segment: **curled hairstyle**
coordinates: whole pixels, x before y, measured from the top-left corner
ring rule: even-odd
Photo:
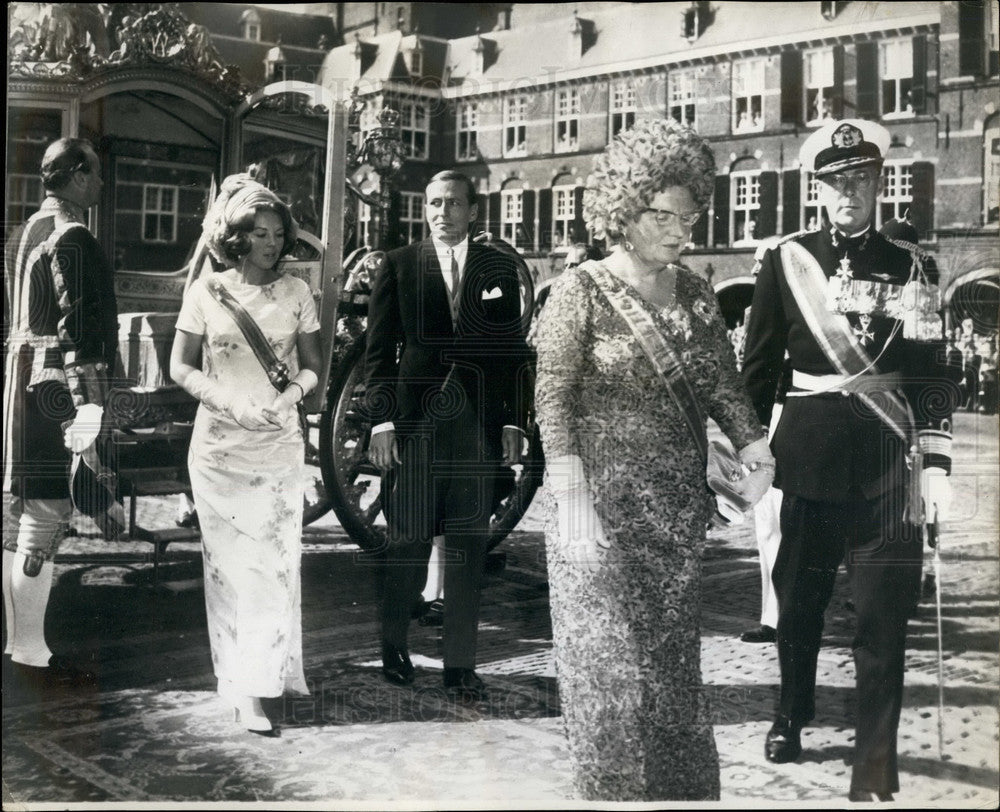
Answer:
[[[46,148],[40,168],[40,176],[44,189],[56,192],[67,186],[76,170],[89,174],[92,170],[88,150],[95,152],[92,144],[88,140],[80,138],[60,138]]]
[[[598,238],[606,237],[613,242],[621,241],[626,224],[636,220],[655,195],[667,188],[676,186],[687,188],[698,206],[705,207],[712,197],[716,168],[714,155],[707,141],[693,130],[670,119],[658,119],[641,122],[619,134],[597,158],[583,194],[583,217]]]
[[[297,239],[297,226],[288,207],[275,193],[253,179],[246,172],[226,177],[221,185],[216,199],[210,207],[203,221],[203,230],[208,248],[215,259],[227,266],[234,265],[250,252],[250,234],[253,230],[256,215],[263,211],[270,211],[279,215],[284,229],[284,241],[280,255],[284,256],[292,250]]]

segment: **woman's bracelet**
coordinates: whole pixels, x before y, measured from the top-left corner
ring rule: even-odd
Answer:
[[[304,398],[306,393],[303,386],[295,380],[291,381],[286,389],[292,385],[296,386],[300,389],[301,395],[297,402],[301,402]]]
[[[759,459],[757,460],[752,460],[744,463],[748,471],[752,473],[761,468],[765,468],[776,469],[776,462],[772,459]]]

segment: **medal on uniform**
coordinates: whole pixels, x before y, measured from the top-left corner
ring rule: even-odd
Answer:
[[[849,257],[845,255],[839,262],[840,266],[835,275],[843,279],[848,279],[852,278],[853,274]]]
[[[863,313],[858,316],[859,321],[859,325],[853,328],[854,333],[862,345],[867,345],[869,341],[874,341],[874,334],[870,329],[872,322],[872,317],[867,314]]]

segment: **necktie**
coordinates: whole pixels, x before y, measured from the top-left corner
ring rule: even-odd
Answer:
[[[448,252],[450,267],[451,291],[450,304],[453,321],[457,321],[457,317],[459,304],[459,293],[460,281],[458,264],[453,249],[449,248]]]

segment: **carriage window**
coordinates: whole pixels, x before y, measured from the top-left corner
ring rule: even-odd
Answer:
[[[15,174],[7,175],[6,193],[8,222],[13,226],[22,223],[38,210],[44,197],[44,192],[39,175]]]
[[[56,109],[29,109],[10,106],[8,110],[6,152],[6,210],[5,233],[9,233],[37,210],[44,196],[38,174],[43,154],[48,144],[60,137],[62,125],[62,112]]]
[[[143,188],[143,207],[142,211],[143,233],[143,240],[147,242],[163,242],[172,243],[176,241],[177,212],[177,202],[179,189],[176,187],[146,184]]]

